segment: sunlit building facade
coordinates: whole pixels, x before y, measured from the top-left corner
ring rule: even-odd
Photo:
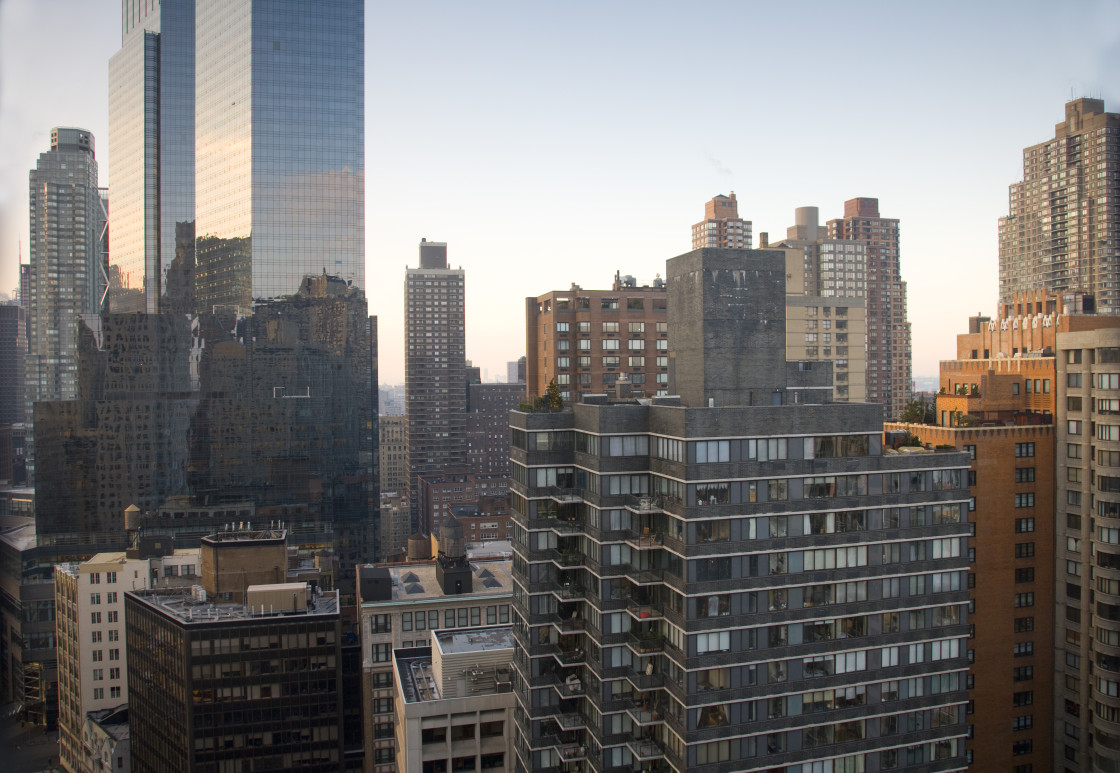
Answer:
[[[362,288],[364,281],[364,4],[355,0],[315,2],[244,0],[123,0],[122,47],[110,63],[110,189],[114,203],[112,285],[113,311],[250,311],[253,300],[292,294],[306,274],[328,272]]]

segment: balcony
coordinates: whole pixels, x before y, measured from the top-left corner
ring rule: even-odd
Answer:
[[[653,672],[652,670],[640,671],[631,670],[626,672],[625,676],[638,691],[647,691],[657,689],[664,686],[665,682],[663,673]]]
[[[660,605],[648,603],[639,603],[631,599],[627,604],[626,610],[634,617],[640,620],[645,620],[661,618],[663,615]]]
[[[658,741],[651,739],[634,739],[632,738],[627,740],[627,745],[635,759],[639,761],[650,761],[664,758],[665,754],[664,746]]]
[[[647,633],[637,634],[631,633],[628,637],[626,642],[632,651],[640,655],[655,653],[663,650],[665,641],[664,636],[654,633]]]
[[[555,646],[550,649],[550,654],[563,666],[575,665],[584,662],[586,655],[585,651],[581,648],[576,647],[566,648],[559,646]]]
[[[626,706],[626,712],[635,724],[643,727],[656,725],[664,721],[664,714],[660,706],[656,705],[650,700],[644,700],[640,701],[634,701]]]
[[[587,759],[587,747],[580,744],[564,744],[553,747],[561,759],[567,763],[581,761]]]
[[[651,496],[638,496],[636,497],[629,497],[625,505],[626,509],[638,514],[654,514],[663,512],[660,498]]]
[[[573,672],[564,677],[560,674],[556,674],[553,680],[553,687],[562,699],[566,699],[584,696],[584,686],[582,680]]]
[[[556,518],[550,525],[550,529],[560,537],[571,536],[577,536],[584,533],[584,525],[581,521]]]
[[[557,550],[549,550],[546,554],[551,561],[560,568],[568,568],[582,565],[584,558],[583,554],[577,551],[571,550]]]
[[[564,732],[585,729],[589,725],[587,720],[581,713],[570,713],[558,715],[553,719]]]
[[[626,576],[630,581],[636,585],[651,585],[661,583],[663,575],[661,569],[657,568],[640,568],[631,566],[626,569]]]
[[[664,535],[660,532],[654,532],[647,528],[640,533],[630,532],[625,541],[629,545],[634,548],[640,550],[644,550],[657,549],[663,547]]]
[[[577,503],[582,501],[581,490],[576,488],[567,488],[551,486],[546,489],[548,497],[561,504],[572,503]]]
[[[562,583],[562,584],[550,587],[551,593],[562,601],[567,601],[584,600],[586,597],[586,589],[582,586],[569,583]]]
[[[555,614],[552,618],[551,623],[558,631],[562,635],[568,635],[585,634],[585,621],[574,615],[566,618]]]

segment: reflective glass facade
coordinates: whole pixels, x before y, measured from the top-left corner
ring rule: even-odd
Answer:
[[[251,0],[124,0],[122,7],[122,48],[110,62],[110,188],[114,204],[112,288],[112,311],[236,311],[249,314],[253,299],[276,298],[296,292],[304,275],[327,273],[364,286],[364,5],[357,0],[255,2]]]
[[[192,303],[193,252],[189,249],[193,234],[194,204],[194,0],[124,0],[122,7],[122,48],[110,61],[110,195],[115,205],[111,238],[114,255],[110,275],[111,308],[118,312],[173,310],[190,310]],[[178,299],[169,307],[159,300],[169,294]],[[184,227],[190,239],[183,241]]]
[[[326,272],[362,286],[364,282],[364,195],[363,4],[354,0],[315,3],[202,0],[197,5],[196,201],[197,303],[200,311],[248,307],[254,299],[275,297],[292,293],[305,275]]]

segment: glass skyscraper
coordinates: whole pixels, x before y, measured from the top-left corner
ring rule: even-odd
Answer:
[[[253,300],[276,298],[297,292],[304,275],[326,273],[364,287],[364,6],[360,0],[329,0],[313,3],[284,0],[122,0],[122,47],[110,63],[110,191],[113,202],[113,311],[232,311],[249,314]]]

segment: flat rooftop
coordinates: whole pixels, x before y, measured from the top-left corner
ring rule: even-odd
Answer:
[[[446,654],[454,654],[502,649],[511,649],[515,646],[511,627],[476,628],[459,630],[440,630],[435,633],[435,638],[441,651]]]
[[[431,646],[394,649],[393,656],[405,703],[412,703],[510,692],[512,689],[510,663],[504,659],[501,665],[486,664],[476,665],[462,674],[463,685],[449,685],[450,695],[442,695],[440,689],[446,675],[437,669],[459,668],[464,661],[458,660],[452,665],[444,660],[442,666],[437,665],[443,658],[434,658]],[[515,646],[511,625],[443,631],[435,634],[436,644],[443,656],[449,655],[499,651],[505,649],[512,650]],[[454,694],[465,689],[464,694]]]
[[[285,610],[263,611],[259,608],[252,609],[243,603],[217,602],[208,596],[207,601],[200,601],[189,588],[162,589],[129,591],[127,595],[184,624],[210,624],[220,622],[283,618],[303,619],[312,616],[333,616],[339,613],[338,595],[336,591],[312,594],[310,606],[293,611]],[[267,589],[274,586],[252,586],[257,589]],[[292,584],[280,584],[279,589],[286,589]]]
[[[472,572],[472,592],[455,595],[445,595],[437,582],[435,561],[382,565],[378,565],[389,570],[392,583],[392,599],[383,601],[364,601],[362,606],[374,606],[386,604],[426,602],[441,599],[453,600],[458,599],[483,598],[495,596],[511,596],[513,592],[512,564],[510,560],[472,560],[468,561]]]

